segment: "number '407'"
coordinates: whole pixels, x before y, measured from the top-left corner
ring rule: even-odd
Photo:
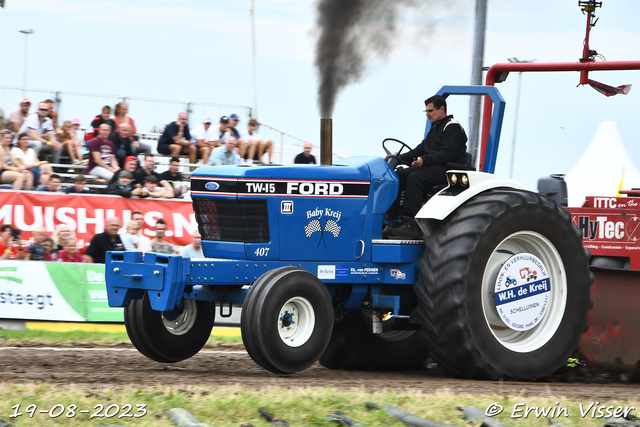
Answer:
[[[268,247],[261,247],[256,249],[255,254],[257,256],[267,256],[269,249]]]

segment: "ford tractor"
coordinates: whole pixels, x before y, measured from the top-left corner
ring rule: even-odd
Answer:
[[[505,103],[497,89],[489,86],[444,86],[437,95],[481,95],[493,102],[490,131],[482,149],[481,172],[465,166],[447,171],[448,186],[429,198],[415,218],[425,238],[416,240],[382,239],[384,216],[399,192],[399,181],[391,165],[406,145],[385,159],[378,157],[352,157],[331,165],[270,165],[199,167],[191,176],[191,194],[205,259],[136,252],[110,252],[106,266],[108,296],[111,307],[124,307],[125,323],[130,340],[141,353],[160,363],[178,362],[197,354],[210,336],[215,316],[227,317],[241,304],[241,335],[249,356],[264,369],[277,374],[294,374],[318,362],[329,369],[362,370],[401,370],[419,367],[430,355],[448,375],[464,378],[536,380],[550,376],[564,365],[577,348],[586,326],[590,302],[591,277],[579,230],[572,224],[570,214],[547,197],[528,191],[516,182],[493,175]]]

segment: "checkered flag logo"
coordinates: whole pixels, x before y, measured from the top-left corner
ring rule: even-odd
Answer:
[[[312,234],[318,231],[322,231],[322,229],[320,221],[316,219],[317,220],[311,220],[309,224],[305,226],[305,233],[307,237],[311,237]]]
[[[329,232],[336,238],[339,236],[341,228],[335,220],[327,220],[325,224],[324,231],[328,231]]]

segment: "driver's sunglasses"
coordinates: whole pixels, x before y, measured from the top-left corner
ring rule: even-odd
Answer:
[[[429,114],[436,110],[437,109],[426,109],[422,112],[430,113]]]

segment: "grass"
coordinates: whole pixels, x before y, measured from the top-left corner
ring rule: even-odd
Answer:
[[[75,345],[90,344],[98,346],[113,346],[131,343],[127,334],[123,332],[74,331],[59,332],[38,330],[31,330],[17,331],[0,329],[0,346],[25,346],[37,344],[50,345]],[[242,337],[224,336],[216,336],[212,335],[207,344],[242,344]]]
[[[383,389],[375,393],[365,392],[359,389],[343,390],[310,387],[298,388],[278,388],[268,387],[257,390],[246,389],[239,385],[217,388],[193,385],[113,388],[115,387],[57,386],[45,383],[5,384],[0,388],[0,419],[15,426],[54,426],[115,425],[143,427],[174,426],[166,412],[172,408],[182,408],[194,415],[200,422],[218,426],[237,426],[250,423],[257,427],[270,425],[257,411],[263,405],[271,414],[297,426],[338,426],[338,423],[326,420],[327,416],[338,409],[357,422],[369,426],[400,426],[405,425],[388,416],[384,410],[366,411],[363,402],[370,401],[379,406],[387,403],[427,419],[460,426],[477,426],[481,424],[463,420],[457,406],[474,406],[484,411],[491,403],[498,403],[506,409],[494,419],[510,426],[549,426],[544,417],[510,418],[515,403],[525,403],[530,407],[566,407],[569,417],[554,418],[554,422],[567,426],[602,426],[603,418],[580,417],[580,403],[560,398],[520,398],[516,396],[502,396],[443,393],[425,394],[418,392],[397,392]],[[124,411],[124,404],[132,404],[132,415],[136,414],[136,405],[146,405],[146,414],[139,418],[118,418]],[[109,414],[116,416],[90,419],[90,415],[98,410],[94,405],[104,405],[105,409],[112,404]],[[57,413],[62,407],[56,405],[64,406],[63,414],[56,418],[36,411],[54,409]],[[75,416],[68,418],[64,415],[72,404],[77,406]],[[32,419],[26,411],[27,405],[38,405]],[[19,411],[24,414],[17,418],[8,418],[17,410],[11,407],[20,403]],[[607,405],[638,406],[627,402],[606,402]],[[86,415],[78,412],[83,410],[90,410]],[[581,402],[587,407],[591,402]]]

